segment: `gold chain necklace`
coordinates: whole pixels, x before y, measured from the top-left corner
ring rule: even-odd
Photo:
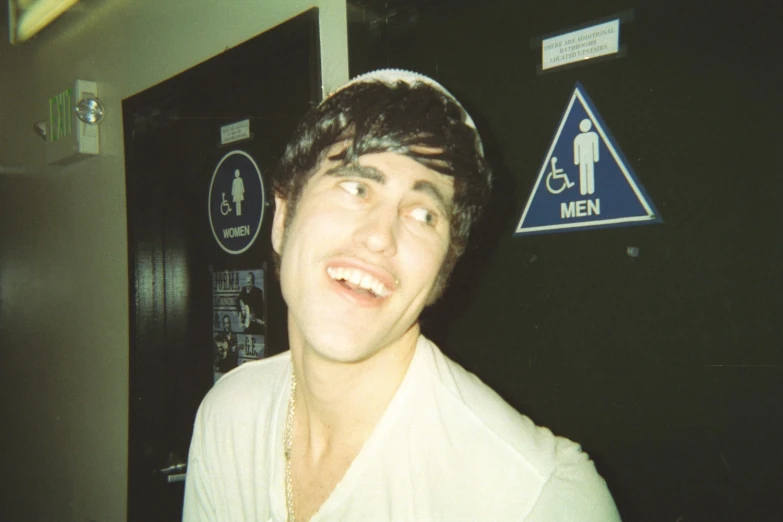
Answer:
[[[295,410],[295,400],[296,382],[295,375],[292,368],[291,385],[291,395],[289,401],[285,424],[284,442],[285,470],[285,483],[286,495],[287,517],[287,522],[295,522],[291,468],[291,454],[293,439],[293,422]]]

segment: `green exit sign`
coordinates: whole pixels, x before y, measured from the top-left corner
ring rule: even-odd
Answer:
[[[98,124],[89,124],[81,121],[75,109],[80,101],[85,100],[98,99],[97,82],[77,79],[71,86],[48,99],[49,107],[48,134],[46,146],[46,158],[47,164],[64,166],[99,154],[100,145],[99,128]]]
[[[50,116],[49,125],[51,140],[53,142],[71,135],[73,132],[73,125],[72,116],[73,112],[72,101],[72,89],[70,88],[49,99],[49,114]]]

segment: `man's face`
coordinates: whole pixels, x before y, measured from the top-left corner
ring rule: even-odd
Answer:
[[[247,274],[246,283],[246,290],[248,291],[252,290],[252,289],[254,285],[254,277],[252,273]]]
[[[325,358],[336,361],[351,362],[365,360],[385,347],[399,342],[404,337],[414,339],[418,332],[418,317],[429,300],[448,249],[450,238],[449,218],[453,199],[453,180],[394,152],[363,155],[356,166],[346,166],[325,159],[304,187],[292,221],[285,230],[286,201],[278,199],[273,228],[273,247],[281,255],[280,274],[282,292],[289,309],[289,330],[292,342],[299,341]]]

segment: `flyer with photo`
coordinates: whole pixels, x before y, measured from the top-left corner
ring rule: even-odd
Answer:
[[[258,269],[236,270],[217,270],[213,272],[213,334],[214,378],[215,382],[226,373],[246,362],[263,358],[265,350],[266,326],[266,288],[265,283],[266,265]]]

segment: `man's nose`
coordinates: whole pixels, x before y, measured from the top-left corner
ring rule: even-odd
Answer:
[[[358,226],[355,233],[355,241],[362,246],[374,253],[390,257],[396,254],[397,248],[397,241],[399,222],[397,209],[390,206],[378,206],[369,210],[360,218],[362,221]]]

